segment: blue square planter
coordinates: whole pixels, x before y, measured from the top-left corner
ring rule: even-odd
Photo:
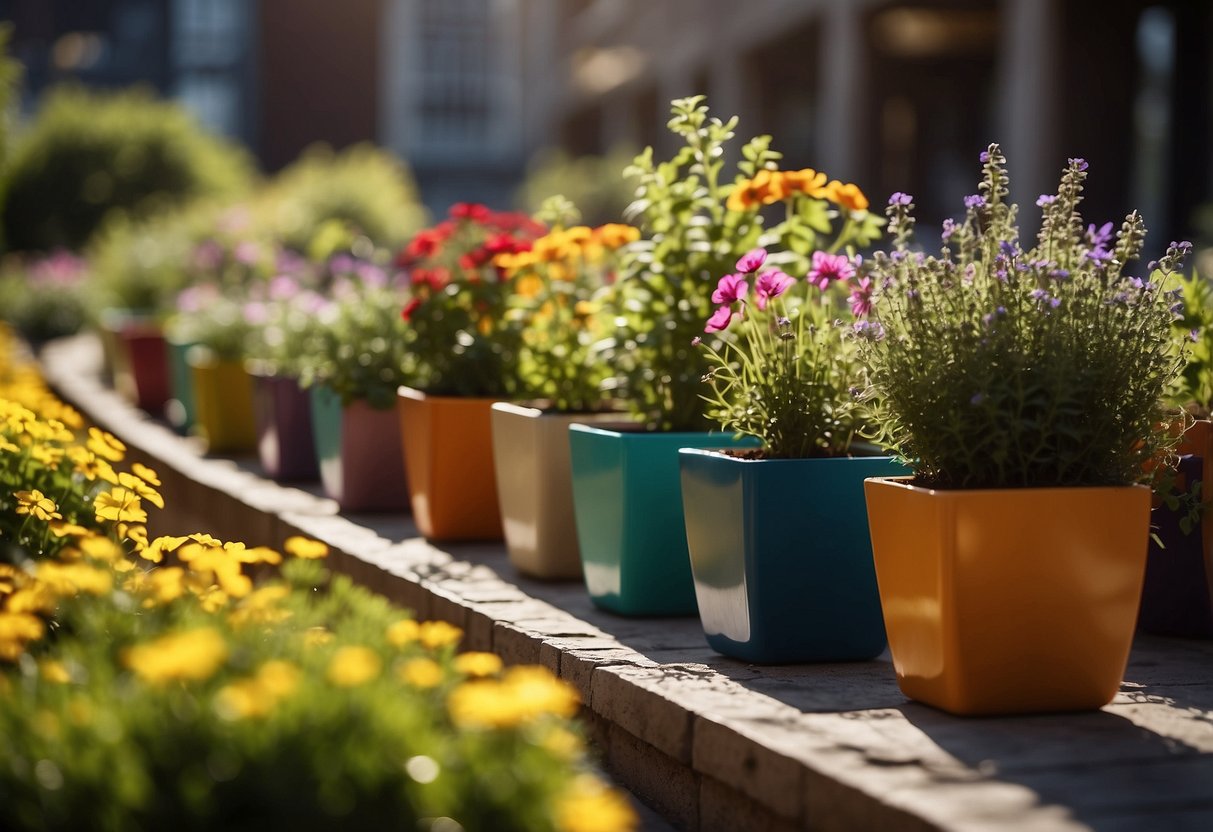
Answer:
[[[680,458],[687,535],[700,615],[709,645],[722,654],[757,663],[863,660],[877,656],[885,649],[886,639],[874,568],[863,486],[864,478],[907,474],[907,470],[891,457],[859,457],[792,460],[748,460],[710,451],[683,449]]]
[[[697,609],[687,547],[679,475],[678,450],[685,447],[716,448],[754,444],[726,434],[626,432],[574,424],[570,428],[571,457],[575,516],[584,576],[592,600],[598,607],[624,615],[649,616],[693,615]]]

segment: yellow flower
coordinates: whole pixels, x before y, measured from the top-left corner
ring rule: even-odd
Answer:
[[[826,187],[825,195],[827,199],[851,211],[866,211],[869,206],[869,201],[855,184],[845,184],[833,179]]]
[[[65,684],[71,682],[71,676],[65,665],[61,662],[54,660],[46,660],[39,664],[40,675],[48,681],[60,684]]]
[[[45,628],[42,620],[33,615],[8,611],[0,611],[0,660],[15,661],[22,653],[27,642],[40,639],[43,635]]]
[[[289,588],[283,584],[260,588],[252,593],[240,603],[239,607],[229,615],[229,620],[235,627],[247,624],[271,624],[283,621],[293,615],[290,611],[277,608],[275,604],[289,595]]]
[[[6,608],[8,612],[15,614],[50,613],[55,609],[57,602],[56,597],[45,583],[34,583],[33,585],[15,590],[7,599]]]
[[[94,559],[113,563],[125,554],[119,546],[107,537],[95,534],[86,536],[79,540],[78,545],[83,554]]]
[[[156,487],[160,487],[162,483],[154,470],[135,461],[131,467],[132,472],[150,485]]]
[[[31,456],[34,460],[51,469],[57,469],[64,456],[65,452],[63,448],[47,445],[34,445],[31,450]]]
[[[36,575],[39,581],[43,582],[52,593],[61,596],[73,596],[81,592],[96,595],[104,594],[112,588],[113,576],[109,570],[102,569],[78,562],[72,563],[61,563],[54,561],[41,561],[36,568]]]
[[[98,521],[131,522],[143,523],[147,521],[147,514],[141,507],[141,501],[139,496],[133,492],[123,487],[115,487],[109,491],[98,494],[94,502],[94,510]]]
[[[579,736],[566,728],[559,725],[552,725],[540,741],[540,745],[555,756],[566,761],[572,761],[581,755],[584,750],[584,744]]]
[[[118,475],[119,485],[133,492],[143,499],[159,508],[164,509],[164,502],[162,496],[153,488],[142,479],[130,473],[120,472]]]
[[[638,828],[639,818],[625,797],[620,793],[608,787],[592,775],[583,774],[576,777],[566,792],[558,798],[555,807],[556,826],[559,832],[632,832]]]
[[[160,536],[155,539],[146,547],[139,551],[140,557],[154,563],[161,563],[165,553],[169,553],[174,551],[185,542],[186,537]]]
[[[14,444],[4,437],[0,435],[0,451],[12,453],[20,453],[21,449],[19,445]]]
[[[404,663],[398,670],[398,674],[402,681],[416,688],[427,689],[435,687],[443,681],[443,672],[441,666],[430,658],[415,658]]]
[[[527,273],[517,278],[514,285],[515,293],[523,297],[530,298],[537,297],[543,290],[543,280],[533,273]]]
[[[579,699],[575,691],[544,668],[524,666],[510,669],[502,679],[481,679],[465,682],[452,691],[447,703],[452,720],[461,727],[508,728],[529,722],[544,715],[572,716],[577,710]]]
[[[307,648],[312,648],[324,646],[332,642],[334,637],[327,629],[322,626],[313,626],[304,632],[304,646]]]
[[[111,434],[91,426],[88,431],[89,437],[86,444],[89,450],[98,456],[113,462],[118,462],[123,460],[126,449],[125,445]]]
[[[640,231],[636,228],[622,223],[609,223],[598,227],[595,231],[595,236],[600,243],[609,249],[615,249],[640,238]]]
[[[420,626],[418,622],[412,619],[404,619],[389,626],[386,632],[386,636],[390,644],[396,647],[403,647],[417,640],[420,634]]]
[[[223,718],[231,720],[239,718],[260,717],[270,713],[279,701],[291,695],[298,686],[301,674],[295,666],[280,660],[271,660],[262,665],[254,676],[227,685],[216,694],[215,711]]]
[[[333,656],[328,667],[327,676],[331,683],[340,687],[353,687],[362,685],[376,678],[381,671],[382,663],[378,655],[372,649],[362,646],[347,646],[339,648]]]
[[[458,643],[462,639],[463,631],[459,628],[444,621],[428,621],[420,624],[418,638],[423,645],[430,649],[436,649]]]
[[[483,677],[495,675],[503,668],[503,663],[500,657],[493,653],[481,652],[466,652],[455,657],[454,664],[456,670],[465,675],[475,677]]]
[[[217,630],[208,627],[170,634],[148,643],[131,647],[123,651],[123,663],[143,680],[156,684],[177,680],[205,680],[214,674],[227,658],[228,647],[222,636]]]
[[[330,548],[323,542],[296,535],[287,539],[284,544],[284,550],[295,557],[302,559],[317,559],[327,557]]]
[[[59,537],[71,536],[76,537],[86,536],[93,533],[90,529],[64,520],[50,521],[49,527],[52,533]]]
[[[61,514],[57,511],[57,506],[54,501],[47,497],[38,489],[27,491],[19,491],[14,494],[18,502],[16,509],[18,515],[30,515],[39,520],[45,522],[63,519]]]
[[[91,451],[79,446],[74,446],[68,449],[68,458],[72,461],[75,472],[81,474],[87,480],[91,482],[99,478],[113,484],[117,484],[117,475],[108,462],[100,458]]]
[[[139,588],[145,590],[148,595],[144,602],[145,607],[168,603],[184,595],[186,591],[185,578],[185,571],[180,567],[170,567],[155,570],[149,573],[138,573],[147,575]]]

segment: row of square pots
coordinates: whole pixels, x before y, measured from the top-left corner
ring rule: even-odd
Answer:
[[[435,541],[505,539],[512,563],[524,573],[553,580],[583,577],[595,605],[623,615],[700,615],[710,646],[727,656],[762,663],[872,659],[884,650],[886,626],[898,681],[906,695],[955,713],[976,714],[1100,708],[1114,697],[1126,664],[1140,603],[1142,626],[1176,631],[1171,581],[1194,596],[1191,635],[1212,635],[1209,523],[1201,535],[1170,534],[1165,508],[1153,513],[1168,546],[1146,557],[1151,494],[1144,487],[935,492],[894,478],[906,472],[890,457],[758,461],[715,450],[735,443],[721,434],[658,434],[620,430],[617,414],[563,415],[489,400],[433,397],[402,387],[395,412],[347,403],[322,387],[305,394],[291,380],[243,375],[251,406],[242,410],[240,368],[212,367],[188,352],[199,431],[207,437],[254,436],[244,449],[256,446],[268,473],[282,480],[307,475],[304,422],[314,422],[314,455],[326,489],[348,511],[403,509],[407,492],[419,530]],[[1205,481],[1213,435],[1192,436],[1182,474]],[[256,413],[239,432],[210,421]]]

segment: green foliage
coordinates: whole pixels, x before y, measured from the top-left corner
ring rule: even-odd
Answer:
[[[85,324],[87,317],[85,282],[88,273],[85,261],[61,250],[51,255],[30,260],[14,256],[7,259],[0,269],[0,318],[14,326],[30,343],[39,344],[53,338],[74,334]]]
[[[22,65],[8,56],[8,45],[11,38],[12,29],[11,24],[2,24],[0,28],[0,170],[7,161],[9,145],[10,125],[13,114],[13,99],[23,72]],[[4,185],[0,184],[0,195]]]
[[[415,185],[409,168],[393,155],[370,144],[359,144],[337,153],[322,144],[310,147],[293,163],[278,174],[270,185],[261,206],[267,226],[289,249],[307,254],[319,236],[323,237],[336,221],[367,237],[376,245],[395,247],[425,223],[425,211],[419,202]]]
[[[885,427],[881,439],[911,463],[921,484],[940,488],[995,488],[1126,484],[1147,479],[1147,463],[1174,446],[1177,434],[1160,400],[1182,365],[1173,348],[1174,294],[1162,288],[1191,245],[1174,243],[1147,281],[1123,273],[1139,253],[1146,229],[1136,212],[1128,216],[1113,240],[1111,224],[1085,227],[1078,211],[1087,163],[1071,159],[1056,195],[1042,197],[1043,223],[1035,248],[1020,250],[1015,206],[1007,203],[1008,181],[1000,148],[992,144],[984,158],[980,193],[966,198],[967,213],[962,224],[945,223],[942,252],[936,257],[911,252],[912,221],[909,196],[895,194],[888,209],[896,250],[875,255],[873,273],[880,288],[875,309],[878,322],[864,328],[860,342]]]
[[[347,259],[336,264],[331,303],[313,312],[311,325],[302,317],[295,318],[300,327],[295,333],[304,355],[295,363],[300,381],[305,387],[317,383],[325,383],[341,396],[344,404],[364,398],[373,408],[386,409],[394,406],[398,387],[411,381],[415,360],[407,348],[407,327],[401,316],[406,297],[404,289],[388,276],[382,267],[366,261],[354,261]]]
[[[174,104],[155,100],[147,92],[95,93],[64,87],[48,95],[35,121],[17,142],[9,165],[7,194],[2,217],[6,246],[15,250],[82,249],[104,223],[122,218],[134,220],[157,215],[197,198],[234,195],[248,188],[251,166],[243,151],[205,132],[185,110]]]
[[[528,164],[527,178],[516,193],[515,202],[525,213],[538,214],[548,199],[559,196],[578,206],[583,220],[593,225],[617,222],[635,195],[633,186],[618,174],[634,156],[634,151],[618,146],[602,156],[591,155],[574,157],[559,149],[544,150]]]
[[[712,311],[711,298],[717,276],[726,274],[741,255],[758,245],[776,246],[788,252],[788,270],[801,275],[823,227],[828,230],[832,209],[819,203],[819,195],[839,205],[856,228],[850,242],[861,247],[878,236],[881,221],[868,215],[865,204],[849,198],[859,192],[850,185],[845,199],[815,171],[778,172],[777,164],[782,155],[770,149],[770,136],[757,136],[742,148],[742,159],[733,180],[723,180],[725,150],[734,135],[737,119],[710,118],[702,95],[674,101],[668,126],[685,144],[669,161],[656,162],[650,147],[623,173],[636,184],[637,197],[626,213],[640,228],[645,237],[625,249],[620,281],[605,298],[606,312],[617,328],[602,344],[601,355],[618,373],[612,384],[638,419],[661,430],[703,430],[710,426],[702,411],[700,380],[709,369],[707,353],[691,346]],[[783,203],[784,218],[764,232],[763,206]]]
[[[1213,412],[1213,283],[1194,272],[1190,275],[1180,275],[1181,311],[1174,328],[1176,349],[1186,356],[1185,364],[1169,394],[1175,404],[1186,408],[1198,417],[1208,419]]]

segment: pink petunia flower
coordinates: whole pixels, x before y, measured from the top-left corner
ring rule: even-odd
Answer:
[[[870,313],[872,308],[871,298],[872,292],[872,280],[868,277],[863,277],[853,289],[848,300],[853,314],[857,316],[864,316]]]
[[[730,306],[720,306],[708,320],[704,331],[707,333],[722,331],[728,327],[732,321],[733,313]]]
[[[756,248],[751,250],[744,255],[737,261],[736,266],[737,270],[744,274],[749,274],[758,270],[765,262],[767,255],[766,249]]]
[[[742,274],[732,274],[721,277],[711,298],[714,303],[729,305],[743,299],[746,295],[749,287],[746,276]]]
[[[794,279],[780,270],[771,270],[758,276],[755,286],[756,304],[759,310],[765,310],[769,300],[783,294],[795,283]]]
[[[827,289],[831,281],[836,280],[846,281],[855,275],[855,270],[850,258],[842,254],[833,255],[822,251],[817,251],[813,253],[811,268],[807,276],[808,282],[823,291]]]

